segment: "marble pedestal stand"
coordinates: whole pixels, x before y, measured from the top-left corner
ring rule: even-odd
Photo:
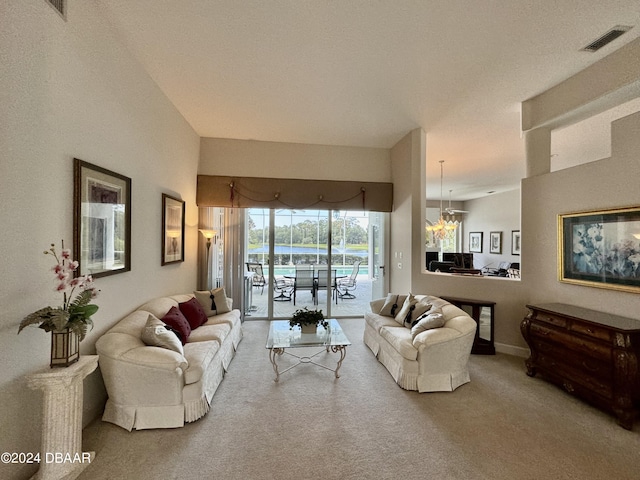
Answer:
[[[70,480],[77,477],[86,466],[93,460],[94,452],[82,452],[83,379],[96,369],[98,362],[98,355],[84,355],[74,365],[64,368],[55,368],[39,373],[28,375],[27,381],[30,388],[43,390],[43,408],[40,468],[33,478],[39,480],[56,480],[63,479]]]

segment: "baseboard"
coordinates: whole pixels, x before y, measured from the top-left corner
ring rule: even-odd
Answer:
[[[529,358],[530,352],[528,348],[514,346],[505,344],[495,343],[496,352],[503,353],[524,358]]]

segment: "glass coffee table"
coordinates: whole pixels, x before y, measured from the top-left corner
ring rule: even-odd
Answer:
[[[291,328],[288,320],[271,321],[266,347],[269,351],[269,355],[276,377],[274,381],[278,383],[280,375],[302,363],[310,363],[334,372],[336,378],[339,378],[339,370],[346,355],[346,347],[351,345],[340,325],[336,319],[326,319],[329,323],[327,328],[319,326],[314,334],[302,334],[299,326]],[[314,361],[315,356],[328,351],[341,354],[335,369]],[[298,362],[279,372],[276,357],[286,354],[296,358]],[[303,347],[323,347],[317,352],[308,356],[301,356],[291,353],[285,349],[299,348]]]

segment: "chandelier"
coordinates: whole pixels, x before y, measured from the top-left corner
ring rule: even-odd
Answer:
[[[441,173],[440,178],[440,217],[437,223],[433,224],[427,220],[429,224],[426,228],[427,232],[433,232],[434,239],[444,240],[449,232],[455,230],[459,222],[445,221],[443,217],[443,166],[444,160],[439,160]]]

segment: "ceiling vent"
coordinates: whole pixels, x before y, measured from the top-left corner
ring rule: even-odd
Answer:
[[[47,3],[55,9],[62,17],[62,18],[66,20],[66,0],[46,0],[46,4]]]
[[[615,26],[607,32],[597,39],[592,42],[580,50],[590,52],[595,52],[613,41],[625,33],[633,27],[630,26]]]

